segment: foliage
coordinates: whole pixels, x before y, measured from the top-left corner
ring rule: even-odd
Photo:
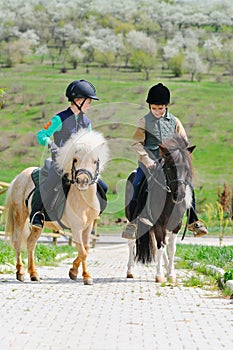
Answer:
[[[0,88],[0,108],[1,110],[4,106],[6,98],[5,95],[6,95],[5,90],[4,88]]]
[[[53,265],[57,265],[59,261],[72,256],[77,250],[76,248],[68,245],[59,245],[61,246],[53,245],[47,245],[38,243],[36,247],[35,254],[35,262],[37,265],[44,266],[48,265],[49,266]],[[15,251],[10,245],[7,241],[0,240],[0,265],[5,265],[7,270],[9,265],[9,264],[14,266],[16,261]],[[27,255],[25,250],[22,250],[22,256],[24,263],[27,262]]]
[[[224,247],[196,245],[177,244],[177,248],[176,255],[181,258],[188,263],[193,262],[199,262],[204,266],[210,264],[222,268],[226,270],[233,268],[233,251],[232,246],[222,246]]]
[[[224,279],[224,283],[225,283],[229,280],[233,280],[233,268],[225,272],[223,277]]]
[[[232,11],[232,2],[228,0],[221,0],[221,7],[218,1],[182,1],[182,6],[179,1],[141,0],[128,1],[127,4],[121,0],[92,0],[86,4],[79,5],[79,2],[56,0],[48,2],[44,0],[12,1],[2,0],[0,17],[1,23],[0,47],[1,51],[0,61],[4,67],[11,67],[21,62],[30,62],[34,52],[40,57],[43,63],[46,58],[52,64],[61,64],[63,72],[67,70],[70,63],[74,68],[80,60],[84,63],[100,63],[105,65],[109,64],[108,55],[114,57],[114,63],[118,65],[129,62],[132,51],[137,50],[143,51],[147,55],[155,56],[155,51],[158,52],[159,60],[171,60],[176,67],[175,74],[182,73],[178,69],[176,56],[183,55],[184,63],[190,74],[191,79],[197,78],[206,66],[213,71],[216,66],[225,74],[225,70],[232,80],[233,72],[232,57],[233,53],[232,44],[232,19],[229,15]],[[148,79],[148,68],[145,72],[145,58],[144,65],[145,78]],[[40,21],[32,21],[31,18],[40,18]],[[73,46],[73,54],[69,51]],[[98,55],[94,54],[98,50]]]

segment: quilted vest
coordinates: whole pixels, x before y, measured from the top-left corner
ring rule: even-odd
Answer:
[[[159,155],[159,149],[158,145],[163,142],[167,139],[171,138],[174,134],[176,129],[176,120],[174,116],[168,112],[166,112],[165,116],[160,118],[156,118],[150,111],[145,117],[145,124],[146,134],[144,147],[151,158],[155,160]]]
[[[57,146],[60,147],[69,139],[71,135],[77,133],[78,130],[82,128],[86,128],[90,125],[90,121],[85,115],[81,116],[78,117],[78,120],[76,119],[74,114],[70,107],[69,108],[57,114],[61,119],[62,123],[62,128],[61,130],[54,133],[54,141]]]

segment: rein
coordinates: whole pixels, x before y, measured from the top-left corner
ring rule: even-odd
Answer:
[[[75,163],[78,162],[74,159],[72,164],[71,173],[72,179],[70,180],[71,184],[78,183],[79,183],[79,179],[78,177],[83,174],[88,175],[86,176],[90,179],[89,180],[88,184],[89,186],[95,183],[99,175],[99,163],[100,163],[99,159],[98,159],[94,176],[92,174],[89,170],[81,168],[81,169],[76,170],[75,167]]]
[[[170,187],[171,184],[174,183],[182,184],[186,186],[190,184],[186,181],[178,178],[173,180],[169,180],[167,175],[165,171],[164,172],[166,180],[166,184],[164,185],[160,182],[156,176],[154,176],[153,172],[149,171],[151,170],[149,168],[148,171],[150,176],[148,180],[153,179],[162,189],[167,191],[168,193],[172,193],[172,191]],[[164,169],[164,164],[160,164],[162,163],[159,161],[157,161],[156,164],[156,169],[160,171]]]

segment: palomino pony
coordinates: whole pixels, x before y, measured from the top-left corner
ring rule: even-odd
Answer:
[[[129,252],[129,256],[127,274],[127,278],[133,278],[133,269],[135,260],[144,264],[154,262],[157,254],[157,262],[156,281],[161,283],[165,280],[163,269],[163,259],[167,272],[167,276],[172,282],[176,282],[176,276],[174,268],[174,260],[177,234],[181,228],[183,216],[186,210],[191,207],[192,199],[192,167],[191,154],[195,146],[191,147],[187,147],[186,141],[176,134],[172,139],[166,141],[159,146],[161,158],[156,162],[156,166],[149,173],[140,191],[138,204],[136,210],[136,214],[138,226],[136,241],[136,253],[135,250],[135,240],[128,240]],[[126,216],[129,220],[129,209],[127,205],[130,199],[130,189],[135,173],[134,171],[129,177],[126,186]],[[168,250],[168,256],[166,250],[166,239],[167,233],[169,233]]]
[[[93,280],[87,268],[87,259],[89,247],[89,240],[94,221],[98,216],[100,212],[100,204],[97,195],[97,180],[100,172],[107,161],[109,152],[108,146],[102,134],[94,131],[89,132],[83,129],[74,135],[59,149],[56,160],[58,169],[65,174],[70,182],[70,187],[61,220],[62,223],[71,230],[73,240],[76,244],[78,252],[77,258],[73,261],[73,265],[69,272],[69,276],[72,280],[76,280],[78,273],[78,268],[82,263],[82,274],[84,284],[92,284]],[[34,252],[38,239],[41,235],[42,229],[33,227],[31,228],[28,220],[31,207],[31,196],[26,206],[26,200],[33,189],[34,185],[31,176],[32,171],[37,168],[30,167],[21,172],[12,182],[8,190],[5,206],[6,233],[10,238],[17,255],[16,278],[20,281],[24,281],[24,277],[25,273],[21,257],[21,250],[22,244],[26,245],[28,253],[28,272],[32,281],[39,281],[39,276],[34,263]],[[57,230],[62,228],[58,222],[45,221],[44,227]]]

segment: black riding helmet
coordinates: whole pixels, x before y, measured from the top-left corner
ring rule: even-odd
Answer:
[[[146,102],[150,104],[162,105],[166,105],[169,104],[170,100],[170,92],[168,88],[161,83],[158,83],[158,84],[151,87],[148,93],[148,96]]]
[[[68,99],[68,101],[72,101],[76,98],[89,98],[95,100],[99,100],[99,99],[96,95],[96,90],[94,86],[89,82],[85,80],[76,80],[71,83],[68,86],[66,90],[66,96]]]

